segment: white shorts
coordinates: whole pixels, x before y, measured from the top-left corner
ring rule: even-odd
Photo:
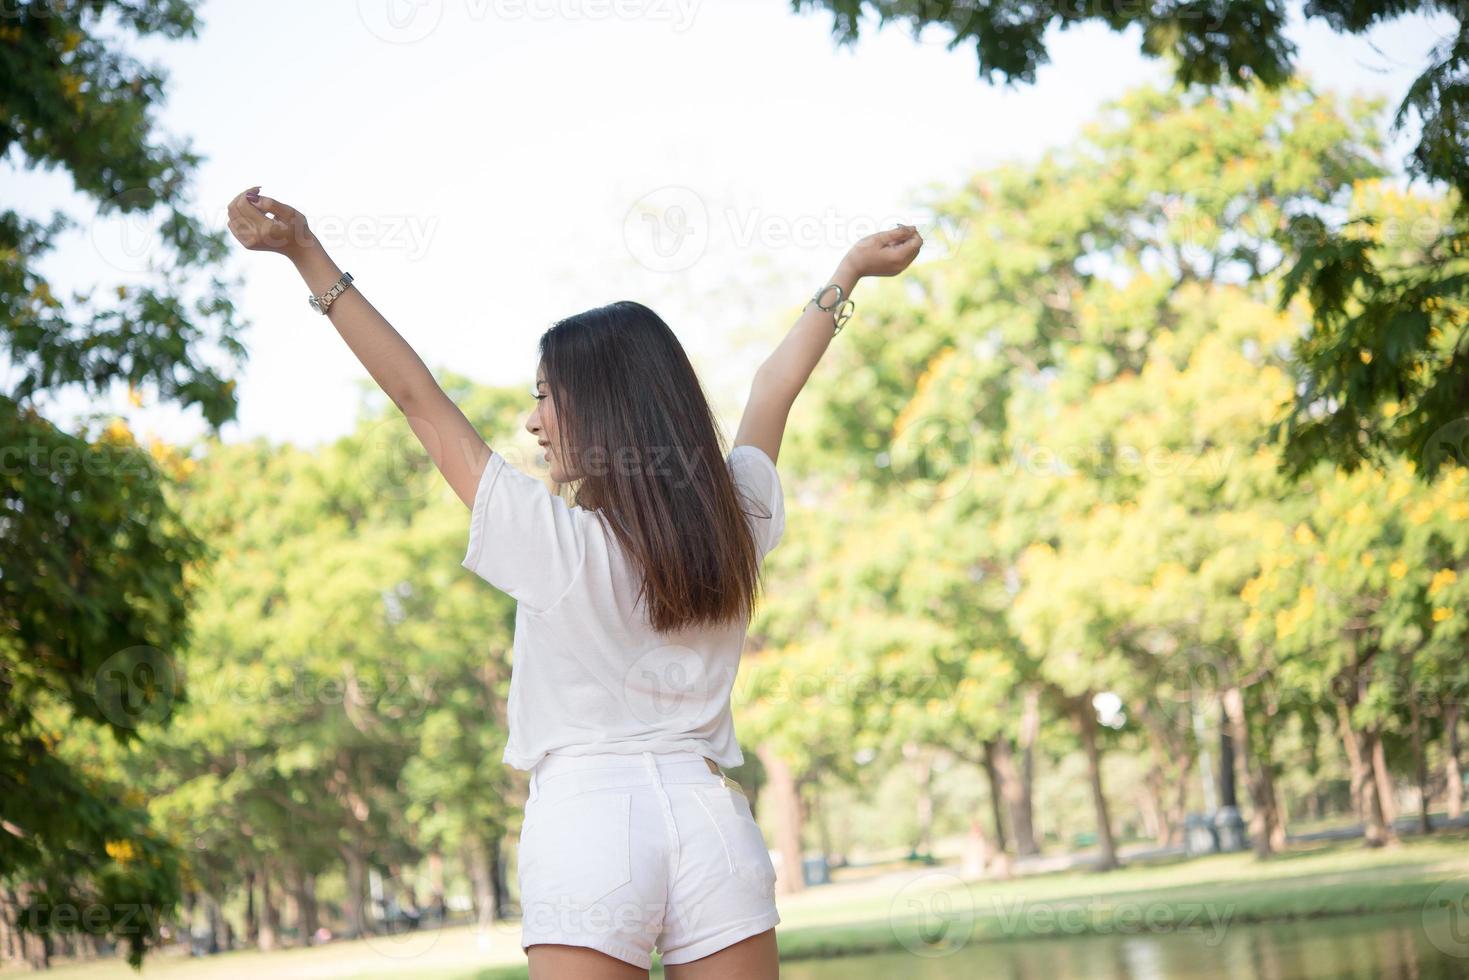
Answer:
[[[656,947],[664,964],[684,963],[707,955],[779,924],[774,895],[775,869],[743,791],[708,759],[695,752],[545,756],[533,769],[519,848],[518,875],[522,909],[522,948],[538,943],[566,944],[594,948],[644,969],[651,966],[651,951]]]

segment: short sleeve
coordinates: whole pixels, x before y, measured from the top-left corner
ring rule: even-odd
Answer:
[[[468,549],[461,565],[537,612],[548,609],[567,593],[580,571],[585,557],[585,531],[574,508],[552,493],[542,481],[513,467],[502,455],[493,450],[479,481],[471,513]]]
[[[778,544],[783,534],[785,519],[783,488],[774,463],[764,451],[757,446],[744,444],[731,449],[728,459],[736,485],[745,499],[745,506],[761,559]]]

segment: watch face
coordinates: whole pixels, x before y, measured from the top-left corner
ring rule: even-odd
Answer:
[[[311,295],[308,300],[309,304],[313,310],[320,312],[321,307],[318,297],[314,295]]]

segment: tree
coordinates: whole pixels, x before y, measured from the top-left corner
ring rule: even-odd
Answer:
[[[0,871],[12,918],[44,939],[36,959],[44,961],[50,935],[76,928],[125,941],[135,965],[158,939],[156,924],[177,903],[175,856],[148,828],[137,803],[125,803],[105,773],[73,763],[59,745],[73,736],[72,719],[93,723],[120,741],[132,739],[141,718],[184,696],[171,662],[189,634],[184,569],[204,556],[203,543],[182,526],[160,491],[176,461],[155,445],[155,461],[119,422],[94,441],[89,430],[64,433],[36,410],[36,397],[71,387],[96,396],[125,381],[136,398],[150,385],[159,399],[199,411],[215,429],[235,415],[234,384],[209,362],[243,355],[227,284],[206,271],[226,256],[226,240],[184,211],[187,187],[199,158],[186,147],[165,145],[150,115],[164,94],[166,75],[124,53],[121,39],[154,35],[172,39],[193,36],[198,22],[187,4],[98,0],[86,4],[10,3],[0,26],[0,152],[24,167],[64,168],[79,191],[95,201],[98,217],[162,214],[158,238],[137,283],[97,284],[66,296],[39,272],[38,262],[77,221],[58,212],[43,220],[0,210],[0,345],[16,383],[0,395],[0,441],[22,449],[22,466],[8,466],[0,483],[0,522],[6,542],[0,579],[0,796],[8,802],[0,840]],[[65,912],[105,910],[79,920]]]
[[[1300,291],[1310,298],[1314,330],[1298,343],[1298,395],[1274,420],[1272,436],[1286,438],[1281,470],[1299,480],[1323,457],[1350,468],[1399,456],[1417,459],[1419,477],[1431,481],[1441,465],[1469,465],[1469,253],[1469,22],[1462,4],[1447,2],[1418,5],[1327,0],[1305,4],[1303,16],[1324,20],[1334,31],[1359,34],[1410,11],[1441,11],[1455,23],[1393,115],[1394,130],[1416,117],[1421,131],[1404,167],[1410,178],[1448,186],[1452,195],[1434,222],[1411,229],[1331,219],[1330,208],[1294,209],[1271,243],[1290,271],[1280,284],[1281,309]],[[793,10],[829,9],[837,42],[850,45],[870,26],[863,14],[874,13],[880,26],[894,21],[907,24],[915,34],[929,27],[951,35],[947,48],[972,47],[984,80],[1033,83],[1037,67],[1049,62],[1046,31],[1095,20],[1118,32],[1140,26],[1142,54],[1166,60],[1180,86],[1209,90],[1228,101],[1231,88],[1279,88],[1292,82],[1295,47],[1285,36],[1285,7],[1245,0],[1154,5],[1084,5],[1061,0],[1020,5],[963,0],[792,0]],[[1186,205],[1211,193],[1215,171],[1180,194]],[[1388,420],[1379,409],[1392,402],[1402,409]]]

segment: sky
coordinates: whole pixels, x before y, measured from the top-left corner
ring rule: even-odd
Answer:
[[[684,343],[731,436],[753,373],[856,239],[899,222],[919,225],[929,243],[918,262],[945,262],[942,236],[924,202],[999,162],[1026,160],[1070,142],[1103,103],[1142,83],[1165,84],[1163,65],[1140,56],[1138,30],[1116,34],[1094,23],[1050,33],[1050,59],[1033,85],[991,85],[979,78],[973,48],[948,51],[945,32],[893,23],[849,47],[836,44],[825,10],[794,11],[786,0],[215,0],[199,6],[203,26],[196,39],[134,41],[132,52],[169,72],[168,99],[156,117],[162,139],[188,144],[204,158],[189,189],[190,211],[223,231],[228,200],[250,185],[301,210],[338,264],[434,371],[447,368],[486,384],[523,386],[529,414],[538,336],[559,317],[620,299],[635,299],[657,310]],[[261,436],[309,448],[351,431],[370,378],[328,320],[307,307],[307,287],[285,257],[236,247],[226,273],[243,277],[236,300],[250,357],[239,373],[239,415],[219,433],[227,443]],[[0,165],[8,202],[33,218],[59,207],[83,223],[39,264],[58,294],[145,280],[153,226],[148,218],[94,220],[95,204],[75,192],[65,171],[20,171],[13,156]],[[1320,89],[1385,97],[1384,124],[1452,20],[1408,15],[1361,37],[1334,34],[1318,20],[1303,26],[1293,3],[1291,31],[1301,71]],[[104,400],[71,392],[37,400],[42,413],[70,430],[78,414],[120,414],[139,436],[186,443],[207,431],[200,413],[159,404],[149,388],[137,409],[121,387]],[[1400,167],[1412,130],[1390,143],[1389,166]],[[860,284],[845,332],[863,329]],[[12,387],[16,370],[0,362],[0,387]]]

